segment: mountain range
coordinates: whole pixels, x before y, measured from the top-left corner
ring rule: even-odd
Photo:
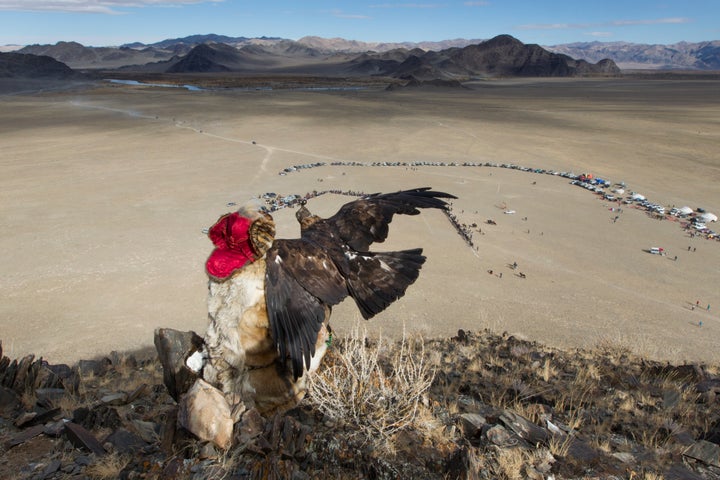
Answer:
[[[157,45],[143,46],[135,44],[118,47],[86,47],[74,42],[59,43],[52,46],[28,46],[11,55],[44,58],[90,73],[114,71],[135,74],[240,73],[244,74],[337,76],[360,77],[378,76],[419,81],[441,81],[456,82],[470,79],[500,76],[543,76],[616,75],[621,72],[612,60],[605,59],[593,64],[562,54],[553,53],[535,44],[527,45],[508,35],[500,35],[489,40],[461,47],[453,46],[437,50],[427,50],[417,47],[410,49],[403,46],[391,49],[369,50],[359,53],[352,51],[361,47],[353,42],[348,44],[336,39],[326,41],[313,37],[305,43],[282,39],[262,38],[255,39],[233,38],[212,35],[189,37],[161,42]],[[0,54],[0,66],[4,57],[9,54]]]
[[[250,47],[245,53],[256,56],[261,53],[258,48],[287,59],[295,52],[304,52],[304,56],[327,59],[331,61],[346,61],[362,54],[372,56],[397,51],[411,51],[416,56],[420,56],[419,51],[424,53],[435,52],[481,44],[485,41],[481,39],[458,39],[435,42],[370,43],[338,38],[326,38],[307,36],[296,41],[275,37],[234,37],[212,34],[169,39],[151,44],[131,43],[116,47],[87,47],[75,42],[59,42],[53,45],[32,45],[16,50],[16,52],[38,55],[47,55],[75,69],[108,69],[166,61],[186,55],[195,47],[202,44],[224,44],[239,50]],[[593,63],[606,59],[612,60],[622,69],[654,69],[715,70],[720,69],[720,40],[695,43],[682,42],[670,45],[655,45],[620,42],[588,42],[543,46],[544,50]]]

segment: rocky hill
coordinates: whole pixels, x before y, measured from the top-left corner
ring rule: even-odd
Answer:
[[[169,394],[155,352],[111,353],[105,358],[80,361],[76,366],[53,365],[31,356],[12,361],[0,353],[0,478],[45,480],[66,479],[308,479],[312,478],[439,479],[547,479],[720,480],[720,372],[717,365],[672,365],[648,361],[609,343],[590,350],[562,351],[502,334],[460,331],[454,338],[430,340],[415,338],[388,344],[358,334],[333,343],[316,379],[333,398],[313,393],[297,407],[283,414],[262,416],[254,408],[245,411],[234,429],[233,446],[226,452],[178,427],[178,405]],[[358,378],[366,383],[349,396],[346,383]],[[368,372],[348,359],[371,360]],[[377,396],[377,388],[389,388],[395,396]],[[398,407],[412,404],[412,412]]]
[[[151,44],[145,44],[138,42],[126,44],[119,47],[87,47],[75,42],[59,42],[54,45],[32,45],[23,48],[17,52],[51,56],[73,68],[117,68],[130,65],[144,65],[149,63],[167,61],[176,56],[186,55],[192,48],[201,44],[225,44],[239,49],[249,46],[259,46],[272,51],[279,44],[281,49],[287,50],[289,44],[314,51],[316,55],[363,54],[377,55],[393,51],[408,51],[419,50],[423,53],[465,48],[472,45],[482,44],[483,40],[458,39],[435,42],[402,42],[398,43],[364,42],[339,38],[326,38],[307,36],[296,41],[275,37],[234,37],[211,34],[169,39]],[[695,43],[680,42],[672,45],[651,45],[620,42],[591,42],[544,46],[544,50],[592,63],[597,63],[606,58],[612,60],[623,69],[670,69],[715,70],[720,69],[720,40]]]
[[[0,53],[0,78],[30,78],[53,79],[68,79],[78,77],[78,74],[66,65],[48,56],[40,55],[34,55],[10,52],[8,53]]]
[[[53,45],[31,45],[18,50],[17,53],[49,56],[65,64],[74,69],[101,68],[117,68],[125,65],[142,64],[166,60],[176,55],[185,55],[191,47],[180,44],[171,45],[167,49],[162,48],[150,47],[139,49],[135,49],[127,47],[88,47],[76,42],[59,42]]]
[[[408,51],[405,61],[388,59],[386,53],[378,56],[366,55],[356,60],[352,71],[356,73],[370,73],[398,77],[410,76],[423,80],[434,78],[448,79],[481,76],[515,76],[558,77],[598,74],[607,75],[616,75],[621,72],[611,60],[604,59],[594,64],[550,52],[537,45],[527,45],[508,35],[501,35],[481,43],[460,48],[451,48],[437,52],[431,51],[418,55],[416,51]]]
[[[604,60],[595,64],[552,53],[536,45],[526,45],[509,35],[502,35],[476,45],[426,52],[420,49],[397,49],[379,53],[365,53],[353,58],[336,54],[331,55],[295,42],[279,42],[270,46],[252,45],[237,48],[224,44],[202,44],[195,47],[185,56],[143,67],[132,67],[137,72],[161,71],[167,73],[236,72],[269,73],[320,73],[330,76],[381,76],[399,78],[414,78],[421,81],[437,79],[448,80],[461,80],[481,76],[546,76],[617,75],[620,71],[611,60]]]
[[[720,41],[711,41],[709,42],[692,43],[682,42],[671,45],[660,45],[638,44],[622,42],[589,42],[575,43],[545,47],[554,52],[561,53],[576,58],[582,58],[591,62],[596,62],[604,58],[612,58],[622,69],[683,69],[706,70],[720,70]]]

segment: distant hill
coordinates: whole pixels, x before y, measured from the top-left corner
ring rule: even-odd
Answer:
[[[112,69],[131,66],[146,66],[150,69],[161,70],[167,66],[149,65],[167,62],[175,62],[199,45],[226,45],[242,51],[247,55],[248,66],[230,66],[232,71],[240,70],[269,61],[263,68],[276,68],[282,65],[307,66],[311,63],[318,67],[325,58],[332,64],[345,60],[357,59],[349,68],[357,73],[388,72],[396,61],[419,62],[415,59],[400,58],[408,52],[419,58],[425,70],[462,70],[462,66],[442,66],[430,57],[441,53],[446,58],[453,49],[463,50],[470,46],[487,44],[484,40],[455,39],[436,42],[402,42],[398,43],[364,42],[339,38],[304,37],[296,41],[275,37],[234,37],[212,34],[205,34],[164,40],[153,44],[131,43],[116,47],[87,47],[75,42],[59,42],[54,45],[33,45],[22,48],[16,52],[50,56],[75,69]],[[720,70],[720,41],[695,43],[682,42],[674,45],[648,45],[619,42],[591,42],[537,47],[531,57],[541,58],[538,48],[575,59],[576,65],[571,62],[566,67],[560,59],[553,69],[557,73],[566,68],[581,72],[589,68],[581,60],[591,65],[608,58],[622,69],[663,69]],[[530,57],[520,72],[528,72],[533,64]],[[477,56],[482,54],[471,50],[461,54],[465,56]],[[497,64],[496,69],[518,69],[507,65]],[[458,59],[445,58],[450,64]],[[412,65],[408,64],[402,68],[411,69]]]
[[[75,69],[100,68],[117,68],[125,65],[138,64],[144,64],[168,59],[175,55],[181,55],[187,53],[191,47],[181,45],[166,49],[160,49],[152,47],[137,49],[126,47],[88,47],[76,42],[59,42],[54,45],[31,45],[20,49],[16,53],[39,55],[47,55]]]
[[[417,48],[410,50],[403,48],[382,52],[368,52],[357,55],[332,53],[287,40],[265,45],[248,45],[238,48],[223,43],[199,44],[184,56],[144,66],[129,67],[125,69],[143,73],[208,73],[225,72],[319,74],[331,76],[383,76],[421,81],[436,80],[464,80],[480,76],[547,76],[614,75],[619,74],[619,70],[610,59],[593,64],[550,52],[537,45],[527,45],[508,35],[502,35],[481,43],[460,48],[454,47],[438,51],[427,51]]]
[[[0,53],[0,78],[32,78],[55,79],[67,79],[78,77],[78,73],[74,71],[66,65],[48,56],[42,56],[9,52],[7,53]]]
[[[616,75],[621,72],[611,60],[604,59],[596,64],[591,64],[583,60],[575,60],[568,56],[552,53],[537,45],[527,45],[508,35],[501,35],[484,42],[462,48],[451,48],[437,52],[432,51],[419,54],[418,50],[408,51],[404,60],[390,58],[387,53],[375,56],[369,55],[358,57],[352,70],[356,73],[382,74],[397,77],[410,77],[421,80],[436,79],[448,79],[479,76],[526,76],[551,77],[599,74]],[[395,51],[396,57],[402,51]]]
[[[430,42],[402,42],[398,43],[378,42],[364,42],[339,38],[325,38],[313,36],[306,36],[297,40],[297,42],[323,51],[344,52],[348,53],[377,52],[385,52],[400,49],[421,49],[425,51],[436,50],[442,50],[454,47],[463,47],[468,45],[482,42],[484,39],[476,39],[472,40],[464,39],[458,39]]]
[[[551,51],[568,55],[574,58],[582,58],[590,62],[596,62],[604,58],[612,58],[622,69],[684,69],[707,70],[720,70],[720,41],[710,41],[708,42],[692,43],[682,42],[671,45],[659,45],[637,44],[622,42],[585,42],[551,46],[546,48]]]

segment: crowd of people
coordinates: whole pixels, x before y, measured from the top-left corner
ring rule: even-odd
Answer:
[[[612,185],[610,181],[593,177],[592,175],[586,174],[577,175],[571,172],[565,172],[548,169],[533,168],[509,163],[479,162],[451,162],[425,161],[403,162],[381,161],[377,162],[335,161],[329,164],[335,167],[402,167],[414,169],[418,167],[493,167],[517,170],[531,173],[558,176],[570,179],[573,184],[581,186],[600,195],[606,200],[615,201],[619,204],[623,202],[622,198],[617,198],[607,193],[607,189]],[[631,200],[627,198],[624,202],[636,207],[649,208],[648,212],[655,218],[661,220],[668,218],[675,218],[665,214],[664,209],[657,211],[658,204],[654,204],[642,198],[642,200]],[[448,216],[451,222],[469,245],[473,247],[472,236],[472,231],[465,226],[455,218]],[[326,166],[328,162],[316,162],[312,163],[296,165],[284,169],[278,173],[284,175],[300,170]],[[690,231],[692,236],[699,236],[720,241],[720,236],[711,230],[707,229],[703,231]],[[686,230],[691,230],[690,222],[682,224]],[[334,193],[329,189],[318,194]],[[612,221],[616,223],[620,216],[616,215]],[[624,189],[626,185],[622,181],[619,185]],[[282,208],[287,205],[280,204],[276,208]],[[622,213],[622,209],[618,207],[615,211]],[[295,205],[290,200],[289,205]]]

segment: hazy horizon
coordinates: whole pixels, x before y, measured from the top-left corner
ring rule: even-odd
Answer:
[[[295,40],[306,36],[386,43],[438,41],[453,39],[488,39],[500,34],[512,35],[524,43],[554,45],[588,41],[621,42],[670,45],[683,41],[692,43],[710,41],[720,36],[720,30],[715,19],[720,18],[720,3],[705,0],[685,1],[668,0],[659,4],[652,0],[625,2],[615,0],[584,2],[581,9],[570,0],[496,2],[490,1],[453,1],[442,3],[372,3],[341,5],[321,0],[313,0],[300,4],[286,0],[268,3],[233,0],[76,0],[0,0],[0,7],[5,21],[0,36],[0,45],[54,44],[60,41],[75,41],[87,46],[115,46],[135,42],[150,44],[164,40],[209,32],[235,37],[279,37]]]

